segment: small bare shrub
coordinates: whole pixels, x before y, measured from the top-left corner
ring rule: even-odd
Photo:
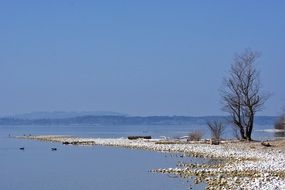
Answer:
[[[201,140],[203,136],[203,132],[200,130],[196,130],[194,131],[189,133],[187,140],[188,141],[200,141]]]
[[[280,130],[284,130],[285,128],[285,115],[283,115],[283,117],[282,115],[276,123],[275,122],[274,128]]]
[[[221,140],[221,137],[225,129],[225,128],[222,122],[218,121],[211,121],[213,122],[208,122],[208,126],[211,132],[211,136],[212,140],[219,141]]]

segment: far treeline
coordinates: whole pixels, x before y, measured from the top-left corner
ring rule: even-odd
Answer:
[[[58,119],[30,119],[8,118],[0,118],[0,125],[60,125],[205,125],[209,122],[216,120],[223,122],[225,124],[230,125],[229,120],[230,122],[230,117],[226,116],[208,116],[200,117],[178,116],[148,116],[144,117],[134,116],[94,116],[86,115],[86,116]],[[266,116],[257,116],[255,120],[255,124],[262,125],[273,125],[277,121],[278,117]]]

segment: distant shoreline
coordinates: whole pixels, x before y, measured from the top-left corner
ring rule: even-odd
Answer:
[[[0,118],[0,125],[204,125],[211,121],[217,120],[229,125],[230,125],[229,120],[231,119],[227,116],[202,116],[198,117],[186,116],[129,116],[113,115],[103,116],[86,115],[82,116],[66,118],[58,118],[50,119],[46,118],[38,119],[24,119],[9,117],[4,118]],[[272,116],[257,116],[255,119],[255,124],[260,125],[272,125],[277,121],[278,117]]]
[[[285,132],[285,130],[279,129],[264,129],[262,130],[256,130],[254,131],[262,132],[275,133],[280,133]]]

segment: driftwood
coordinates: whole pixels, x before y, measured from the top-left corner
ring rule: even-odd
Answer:
[[[219,140],[211,139],[210,140],[210,145],[219,145],[220,143],[220,141]]]
[[[271,147],[271,144],[267,142],[261,142],[261,145],[267,147]]]
[[[129,141],[130,140],[143,139],[151,139],[151,136],[128,136]]]
[[[69,141],[71,142],[67,141],[63,141],[65,142],[62,142],[62,144],[67,145],[93,145],[96,143],[93,141]]]

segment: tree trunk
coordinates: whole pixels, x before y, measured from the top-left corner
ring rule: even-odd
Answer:
[[[252,112],[246,128],[246,139],[249,141],[253,140],[251,138],[251,136],[253,127],[254,115]]]

